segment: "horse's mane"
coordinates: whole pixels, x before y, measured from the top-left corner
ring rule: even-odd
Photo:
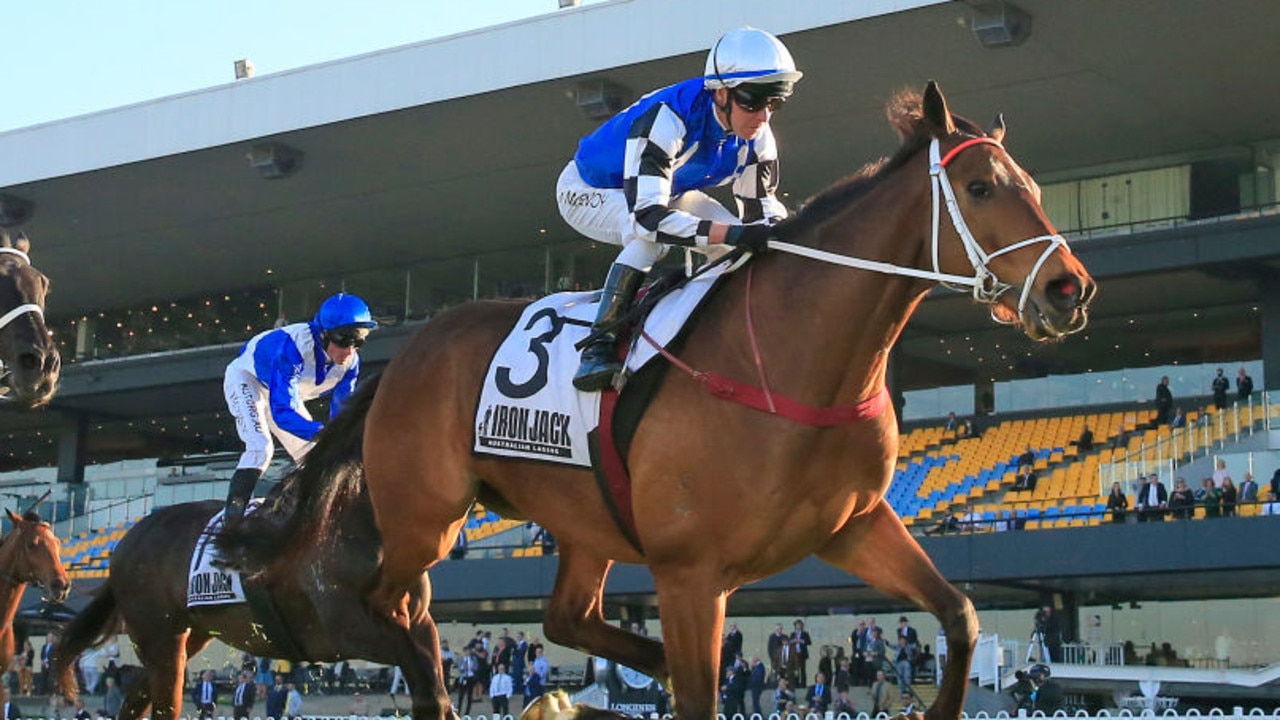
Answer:
[[[903,166],[918,152],[925,148],[931,140],[924,117],[922,96],[916,90],[904,89],[895,94],[886,104],[886,116],[901,138],[902,143],[894,155],[868,163],[855,173],[842,179],[805,201],[796,215],[780,223],[776,228],[780,239],[788,240],[808,234],[815,228],[840,214],[896,170]],[[979,127],[963,117],[952,115],[959,131],[978,136],[985,135]]]
[[[337,537],[337,527],[365,492],[362,456],[364,422],[381,377],[374,376],[362,381],[338,414],[322,429],[305,459],[268,498],[262,509],[245,517],[244,521],[219,535],[216,541],[219,551],[239,567],[252,570],[296,569],[304,554]]]

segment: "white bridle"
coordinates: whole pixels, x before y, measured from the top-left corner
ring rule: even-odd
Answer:
[[[0,316],[0,329],[2,329],[18,317],[26,313],[31,312],[35,313],[43,318],[43,310],[39,305],[32,303],[26,303],[18,306]],[[30,266],[30,261],[29,256],[23,251],[10,247],[0,247],[0,254],[10,254],[15,255],[21,258]]]
[[[962,150],[980,144],[1002,145],[993,138],[982,137],[966,140],[950,150],[945,157],[940,157],[939,140],[934,137],[929,148],[929,170],[932,192],[932,270],[928,270],[857,258],[775,240],[769,241],[769,248],[839,265],[888,274],[902,275],[938,282],[958,292],[970,287],[975,301],[993,306],[1003,294],[1016,286],[1000,280],[989,268],[989,262],[999,256],[1039,242],[1049,243],[1024,280],[1017,308],[1021,318],[1031,289],[1040,270],[1051,254],[1059,248],[1069,252],[1065,238],[1058,234],[1047,234],[1026,239],[988,253],[978,244],[963,217],[945,169],[947,164]],[[940,207],[940,194],[974,272],[972,277],[943,273],[940,268],[939,253]]]

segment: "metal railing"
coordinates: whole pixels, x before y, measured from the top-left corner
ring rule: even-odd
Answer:
[[[1259,432],[1270,431],[1280,426],[1275,417],[1280,410],[1273,402],[1271,392],[1264,391],[1256,396],[1214,412],[1202,414],[1193,422],[1183,427],[1172,429],[1169,435],[1149,444],[1144,437],[1123,448],[1115,448],[1112,462],[1099,465],[1099,495],[1105,497],[1109,492],[1113,482],[1127,483],[1140,475],[1155,473],[1165,482],[1173,481],[1179,467],[1216,453],[1229,445]],[[1116,455],[1123,455],[1122,459],[1114,459]]]

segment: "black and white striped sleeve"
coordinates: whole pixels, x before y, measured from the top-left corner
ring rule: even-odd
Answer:
[[[657,103],[635,121],[628,137],[624,161],[623,190],[636,225],[637,236],[647,240],[670,245],[691,246],[706,246],[711,222],[670,207],[675,158],[685,149],[686,126],[678,115],[663,103]]]
[[[788,216],[787,208],[775,197],[779,179],[777,143],[770,127],[766,125],[762,130],[760,136],[750,143],[747,161],[743,171],[734,182],[733,191],[738,206],[739,216],[744,224],[766,221],[771,224]]]

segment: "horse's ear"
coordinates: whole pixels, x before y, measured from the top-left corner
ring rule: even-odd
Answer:
[[[20,251],[25,253],[29,251],[31,243],[29,238],[21,231],[16,238],[15,248]]]
[[[956,127],[943,95],[935,81],[930,80],[926,87],[923,98],[923,111],[924,119],[936,136],[941,137],[949,135],[956,131]]]
[[[24,521],[21,517],[15,513],[10,509],[6,508],[6,512],[10,520],[15,527]]]
[[[7,231],[0,231],[0,247],[11,247],[12,245],[9,235]]]
[[[988,132],[989,136],[998,142],[1002,142],[1006,132],[1006,127],[1002,112],[998,113],[995,117],[991,126]]]

